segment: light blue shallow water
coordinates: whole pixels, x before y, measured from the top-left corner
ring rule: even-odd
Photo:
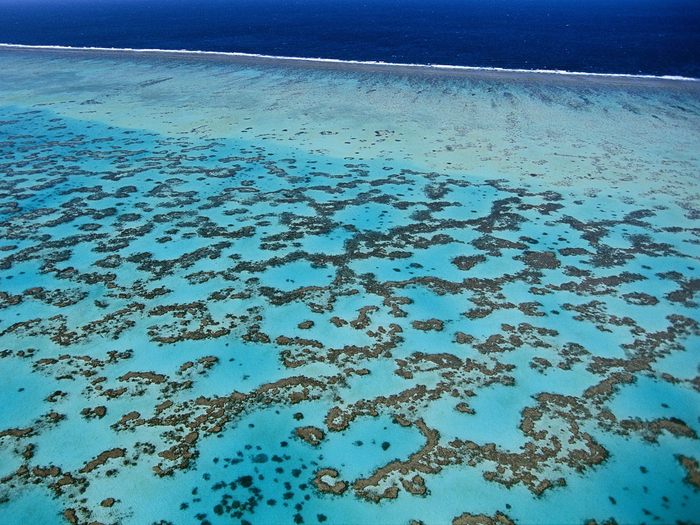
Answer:
[[[694,84],[465,76],[297,67],[227,60],[3,50],[0,54],[0,514],[1,523],[411,523],[546,523],[694,521],[699,514],[699,258],[700,97]]]

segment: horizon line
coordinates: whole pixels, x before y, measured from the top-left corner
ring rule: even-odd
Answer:
[[[126,52],[149,54],[169,54],[198,55],[263,59],[296,62],[307,62],[337,64],[363,65],[387,67],[398,67],[422,69],[480,72],[522,73],[570,76],[584,76],[610,78],[681,81],[686,82],[699,82],[700,78],[675,75],[660,75],[617,73],[585,72],[551,69],[506,68],[490,66],[471,66],[425,63],[406,63],[365,60],[349,60],[333,58],[287,56],[239,52],[178,49],[106,47],[26,44],[0,43],[0,49],[68,50],[73,51]]]

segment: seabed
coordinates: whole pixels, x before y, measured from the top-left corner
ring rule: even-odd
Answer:
[[[700,305],[700,83],[691,81],[457,71],[178,54],[5,48],[0,51],[0,516],[1,523],[213,523],[444,524],[696,522],[700,513]]]

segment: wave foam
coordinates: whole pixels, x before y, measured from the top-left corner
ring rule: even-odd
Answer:
[[[230,57],[254,58],[271,60],[324,63],[344,65],[364,65],[386,67],[394,67],[481,72],[514,73],[528,73],[558,75],[615,78],[668,80],[679,81],[699,82],[700,78],[671,75],[656,75],[613,73],[584,72],[560,70],[509,68],[453,65],[385,62],[381,61],[367,61],[312,57],[300,57],[269,55],[252,53],[175,49],[98,47],[90,46],[36,45],[0,43],[0,48],[55,50],[127,52],[153,54],[158,53],[192,55],[202,55]]]

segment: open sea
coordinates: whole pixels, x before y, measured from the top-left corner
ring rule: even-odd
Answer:
[[[201,0],[0,0],[0,43],[201,50],[353,60],[509,68],[700,77],[700,6],[697,0]]]
[[[688,1],[419,1],[191,2],[0,0],[0,42],[30,46],[0,46],[0,524],[348,524],[459,525],[697,523],[700,512],[700,97],[697,6]],[[133,51],[125,48],[218,52]]]

